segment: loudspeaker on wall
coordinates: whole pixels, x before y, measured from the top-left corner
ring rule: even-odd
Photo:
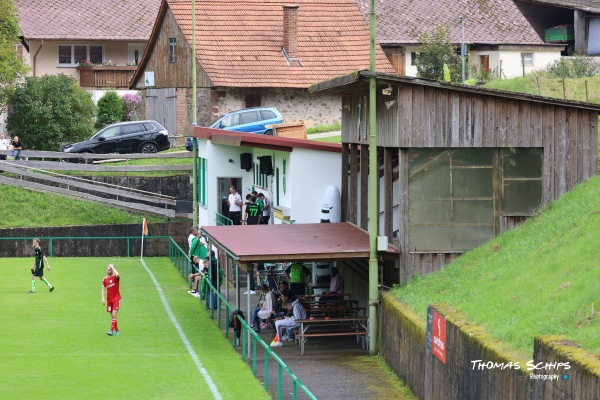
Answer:
[[[240,156],[240,163],[241,169],[246,169],[244,170],[248,171],[253,168],[252,167],[252,154],[250,153],[241,153]]]
[[[263,157],[259,157],[260,169],[260,173],[263,174],[269,175],[273,175],[272,159],[271,156],[261,156]]]

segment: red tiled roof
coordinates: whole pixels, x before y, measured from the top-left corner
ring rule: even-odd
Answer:
[[[377,0],[375,10],[377,17],[377,38],[380,44],[384,45],[401,44],[421,44],[420,36],[424,33],[431,33],[437,24],[450,28],[452,43],[461,43],[461,27],[460,16],[465,16],[465,44],[495,44],[544,45],[543,41],[516,6],[512,0]],[[366,18],[369,14],[369,0],[356,0]]]
[[[369,259],[369,233],[352,224],[346,223],[283,224],[260,225],[220,226],[203,226],[201,230],[208,237],[209,241],[215,241],[241,262],[264,261],[281,262],[356,259]],[[256,246],[256,242],[247,238],[263,238],[269,246]],[[399,249],[388,245],[387,253],[398,255]]]
[[[369,67],[369,30],[354,0],[299,0],[291,3],[298,6],[298,58],[303,66],[290,66],[282,53],[283,5],[289,5],[289,1],[265,0],[247,0],[243,1],[221,0],[197,0],[196,5],[196,34],[197,58],[215,86],[234,87],[273,87],[306,88],[311,84],[353,71]],[[191,45],[191,1],[170,0],[168,4],[188,41]],[[378,69],[384,72],[394,72],[382,50],[377,46]]]
[[[208,139],[212,141],[233,146],[241,146],[291,152],[295,148],[299,148],[338,153],[342,152],[341,144],[337,143],[329,143],[310,140],[290,138],[273,136],[241,132],[230,131],[201,127],[194,127],[194,137]]]
[[[161,0],[65,0],[16,0],[16,6],[20,20],[19,26],[25,39],[89,40],[148,41],[161,3]]]

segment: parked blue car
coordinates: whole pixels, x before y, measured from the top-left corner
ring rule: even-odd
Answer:
[[[265,125],[278,124],[283,122],[281,115],[275,107],[255,107],[253,108],[248,108],[228,113],[224,115],[212,124],[210,128],[234,131],[260,134],[269,135],[273,135],[273,130]],[[187,138],[186,147],[187,151],[192,151],[192,138]]]
[[[216,129],[271,135],[273,134],[273,130],[265,127],[266,125],[283,123],[281,115],[277,109],[273,107],[255,107],[232,112],[226,114],[213,123],[210,127]]]

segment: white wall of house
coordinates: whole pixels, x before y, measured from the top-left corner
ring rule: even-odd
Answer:
[[[330,184],[340,188],[341,182],[341,153],[295,148],[290,152],[213,144],[210,140],[200,139],[198,156],[207,159],[207,205],[199,207],[199,226],[216,225],[215,214],[221,206],[218,187],[218,178],[238,177],[242,179],[242,184],[238,191],[242,197],[253,190],[264,193],[271,201],[272,209],[280,205],[292,211],[289,219],[297,223],[320,223],[320,211],[325,190]],[[256,182],[254,168],[249,171],[240,168],[240,153],[251,153],[254,165],[258,168],[258,156],[272,156],[274,171],[279,169],[279,174],[274,174],[272,179],[268,179],[268,186]],[[279,224],[284,221],[275,218],[272,212],[270,222]]]
[[[297,223],[316,223],[320,222],[321,216],[321,206],[323,202],[323,196],[327,187],[332,185],[341,190],[341,153],[337,153],[321,151],[316,151],[307,149],[295,148],[291,154],[292,158],[288,168],[288,175],[291,179],[288,185],[292,192],[291,217]]]
[[[543,51],[529,51],[525,50],[521,51],[509,51],[505,50],[499,51],[472,51],[469,53],[470,57],[469,63],[478,67],[481,67],[480,58],[481,55],[489,55],[489,66],[496,77],[497,71],[501,68],[503,73],[501,78],[510,78],[523,76],[522,53],[531,54],[532,57],[527,56],[525,63],[524,74],[528,74],[537,70],[543,69],[551,63],[560,58],[560,48]]]
[[[506,50],[496,51],[469,51],[469,57],[468,64],[474,65],[479,69],[481,66],[480,55],[489,55],[489,66],[496,74],[500,67],[500,63],[503,73],[502,77],[511,78],[523,75],[521,53],[533,53],[532,65],[525,65],[525,74],[545,68],[549,64],[560,58],[561,47],[557,47],[546,50],[516,50],[510,51]],[[417,76],[417,70],[416,65],[412,65],[412,58],[411,53],[418,53],[420,50],[420,46],[407,46],[405,49],[405,70],[407,76]],[[469,65],[466,65],[468,75]]]

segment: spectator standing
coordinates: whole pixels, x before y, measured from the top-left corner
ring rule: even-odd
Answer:
[[[0,133],[0,150],[8,150],[9,146],[9,140],[7,139],[5,139],[5,135],[2,133]],[[0,160],[6,160],[8,156],[4,155],[0,155]]]
[[[12,147],[12,151],[11,155],[13,156],[14,160],[20,160],[20,151],[24,149],[24,146],[18,136],[15,136],[12,141],[11,143]]]
[[[206,246],[206,241],[201,235],[199,231],[196,232],[196,237],[192,240],[192,244],[190,250],[190,256],[192,260],[194,270],[193,273],[197,273],[201,268],[204,260],[208,254],[208,250]]]
[[[290,291],[296,296],[307,294],[305,292],[305,286],[310,280],[312,276],[310,270],[300,262],[295,261],[285,270],[285,274],[287,278],[290,283]]]
[[[207,257],[206,261],[209,265],[209,277],[211,285],[220,293],[220,287],[222,283],[224,274],[222,270],[218,264],[219,264],[214,252],[213,250],[211,253],[212,254],[211,258]],[[207,295],[206,300],[207,308],[212,307],[213,309],[217,309],[217,293],[218,292],[214,291],[212,296]]]
[[[258,196],[261,201],[262,201],[263,207],[262,218],[260,224],[262,225],[266,225],[269,223],[270,215],[270,203],[268,199],[263,193],[259,193]]]
[[[256,225],[260,224],[261,219],[262,215],[260,208],[256,202],[256,197],[252,196],[250,200],[250,204],[246,206],[245,216],[244,217],[246,225]]]
[[[242,205],[243,205],[241,197],[237,191],[235,186],[230,186],[230,193],[227,202],[228,207],[229,205],[229,218],[233,221],[233,225],[240,225],[241,209]]]
[[[191,227],[189,228],[188,243],[188,255],[191,255],[191,251],[193,239],[196,237],[197,231],[195,227]]]

